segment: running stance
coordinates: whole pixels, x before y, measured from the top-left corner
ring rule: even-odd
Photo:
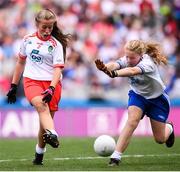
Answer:
[[[129,143],[133,133],[143,116],[146,115],[149,117],[155,141],[160,144],[165,143],[167,147],[172,147],[174,143],[175,138],[173,125],[171,122],[167,122],[170,107],[168,95],[165,92],[165,86],[160,76],[158,69],[158,65],[162,64],[167,64],[167,59],[163,56],[161,52],[158,44],[149,42],[150,43],[146,43],[140,40],[133,40],[126,43],[125,47],[125,56],[114,62],[110,62],[105,64],[99,59],[95,60],[96,67],[103,72],[112,78],[117,77],[128,77],[131,89],[129,92],[128,109],[128,119],[118,139],[115,151],[113,153],[110,158],[109,166],[119,165],[123,153],[126,149]]]

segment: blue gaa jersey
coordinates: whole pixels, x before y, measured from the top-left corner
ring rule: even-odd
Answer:
[[[142,59],[136,66],[140,68],[142,70],[142,74],[137,75],[129,77],[130,86],[131,88],[135,93],[140,95],[148,99],[156,98],[162,94],[163,94],[164,90],[165,90],[165,86],[160,76],[159,72],[158,67],[154,62],[150,56],[146,54],[145,53],[142,57]],[[120,69],[123,68],[128,67],[128,65],[126,57],[125,56],[121,58],[116,62],[120,65]]]

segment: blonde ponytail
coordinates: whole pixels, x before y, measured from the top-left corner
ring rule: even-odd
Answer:
[[[147,54],[151,57],[156,64],[162,64],[160,63],[167,64],[167,58],[163,55],[161,51],[160,46],[158,43],[150,42],[145,42],[141,40],[132,40],[128,42],[127,42],[125,46],[125,49],[127,49],[140,55]]]
[[[167,64],[167,60],[166,56],[163,55],[161,49],[160,45],[158,43],[148,42],[146,44],[146,52],[149,56],[153,58],[153,60],[156,64],[160,64],[162,63],[166,65]]]

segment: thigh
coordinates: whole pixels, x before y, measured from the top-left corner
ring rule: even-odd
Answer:
[[[143,97],[137,94],[133,91],[131,90],[129,93],[128,108],[130,112],[129,112],[130,114],[132,110],[133,111],[137,113],[139,116],[139,114],[141,115],[141,119],[142,119],[146,111],[147,105],[147,100]]]
[[[150,105],[147,111],[147,116],[151,117],[150,118],[160,122],[164,122],[165,123],[168,117],[170,108],[169,103],[169,102],[166,96],[162,95],[157,98],[148,100]]]
[[[133,121],[137,123],[139,123],[139,121],[140,121],[143,114],[143,112],[141,108],[133,105],[131,106],[129,106],[128,109],[128,121]]]
[[[37,96],[41,96],[42,99],[42,95],[41,94],[44,90],[41,82],[39,81],[33,80],[28,78],[24,78],[23,80],[24,84],[23,82],[24,86],[24,90],[26,98],[29,100],[30,103],[32,99]]]

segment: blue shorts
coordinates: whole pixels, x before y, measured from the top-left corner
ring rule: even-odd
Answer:
[[[147,99],[142,96],[135,93],[134,91],[130,90],[128,96],[129,94],[128,106],[136,106],[142,109],[143,113],[142,119],[146,114],[149,118],[151,118],[157,121],[165,123],[168,117],[170,108],[169,100],[168,95],[165,94],[165,93],[156,98],[151,99]]]

